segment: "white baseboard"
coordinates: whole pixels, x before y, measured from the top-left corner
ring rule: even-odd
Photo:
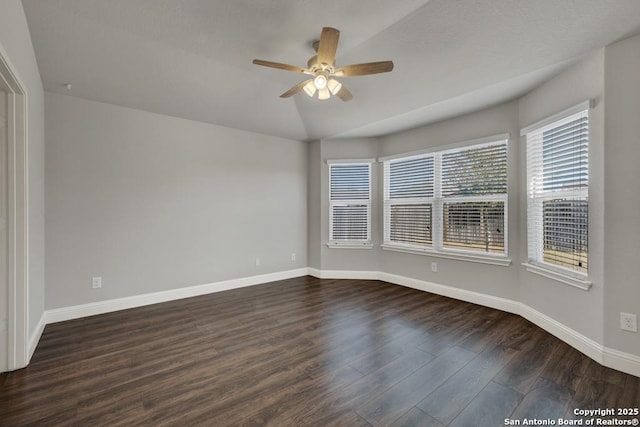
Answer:
[[[603,365],[603,356],[605,348],[597,342],[574,330],[546,315],[524,304],[520,304],[521,308],[520,315],[558,338],[581,352],[599,363]]]
[[[476,304],[520,315],[601,364],[640,377],[640,356],[627,353],[605,347],[593,340],[546,315],[520,302],[467,290],[388,273],[371,271],[321,270],[313,268],[301,268],[299,269],[253,276],[147,294],[86,304],[45,311],[29,343],[29,359],[33,353],[46,324],[69,320],[126,309],[202,295],[275,281],[308,275],[323,279],[379,280]]]
[[[380,272],[378,276],[379,280],[436,294],[488,307],[515,314],[520,314],[520,304],[504,298],[489,295],[467,290],[406,277],[387,273]]]
[[[365,280],[378,280],[379,273],[374,271],[329,270],[320,270],[313,268],[308,268],[308,274],[314,277],[322,279],[342,279]]]
[[[576,331],[540,312],[526,305],[521,304],[521,311],[520,315],[589,357],[604,366],[640,377],[640,356],[624,352],[606,347],[586,336]]]
[[[29,339],[27,351],[28,351],[27,360],[30,361],[34,353],[38,343],[44,331],[46,324],[46,312],[44,312],[41,317],[36,327],[34,332]]]
[[[148,305],[181,299],[218,292],[286,279],[308,275],[308,267],[280,272],[271,273],[193,286],[122,298],[108,300],[49,310],[45,312],[45,318],[46,324],[58,322],[80,318]]]
[[[605,366],[640,377],[640,356],[635,355],[609,348],[604,347],[602,364]]]

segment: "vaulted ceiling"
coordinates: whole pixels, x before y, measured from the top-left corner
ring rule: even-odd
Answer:
[[[520,96],[595,49],[640,32],[640,0],[228,0],[22,0],[45,90],[254,132],[299,140],[382,135],[465,113]],[[396,68],[390,73],[342,79],[355,98],[346,104],[334,97],[324,102],[301,93],[285,100],[278,96],[303,79],[304,75],[252,65],[252,59],[257,58],[302,66],[314,54],[311,45],[325,25],[341,30],[336,65],[393,59]],[[70,92],[63,84],[72,83]]]

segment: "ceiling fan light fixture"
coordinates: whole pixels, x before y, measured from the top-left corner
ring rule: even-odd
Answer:
[[[323,74],[317,74],[313,80],[314,85],[317,90],[322,90],[326,88],[328,83],[328,81],[327,77]]]
[[[327,84],[328,88],[332,95],[336,95],[340,90],[342,88],[342,84],[338,81],[334,79],[329,79]]]
[[[312,80],[305,84],[303,88],[305,92],[309,97],[313,97],[316,91],[316,88],[314,84],[313,80]]]
[[[325,87],[325,88],[318,91],[318,99],[321,100],[325,100],[329,99],[331,95],[329,90]]]

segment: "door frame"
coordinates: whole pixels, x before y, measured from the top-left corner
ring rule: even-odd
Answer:
[[[28,258],[28,146],[27,123],[27,94],[8,58],[4,50],[0,44],[0,83],[7,92],[8,105],[7,110],[7,194],[8,202],[7,206],[8,274],[8,293],[7,297],[8,307],[7,329],[8,343],[8,370],[16,370],[28,365],[30,358],[28,345],[29,341],[28,314]]]

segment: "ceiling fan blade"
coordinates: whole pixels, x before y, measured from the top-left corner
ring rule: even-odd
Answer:
[[[324,63],[330,66],[334,65],[336,51],[337,49],[339,37],[339,32],[337,29],[329,27],[323,27],[318,48],[318,63]]]
[[[336,69],[334,75],[346,77],[359,76],[381,73],[388,72],[392,71],[394,66],[392,61],[381,61],[379,62],[374,62],[359,64],[349,65]]]
[[[345,102],[349,101],[353,99],[353,96],[349,90],[343,85],[342,85],[340,89],[336,94],[336,96],[340,98],[341,100]]]
[[[303,81],[294,86],[290,89],[281,95],[280,96],[281,98],[285,98],[290,97],[302,90],[306,84],[307,85],[309,82],[313,82],[313,79],[309,79],[304,81]]]
[[[285,70],[293,72],[308,74],[313,74],[308,69],[286,64],[268,61],[257,59],[253,59],[253,64],[279,69]]]

